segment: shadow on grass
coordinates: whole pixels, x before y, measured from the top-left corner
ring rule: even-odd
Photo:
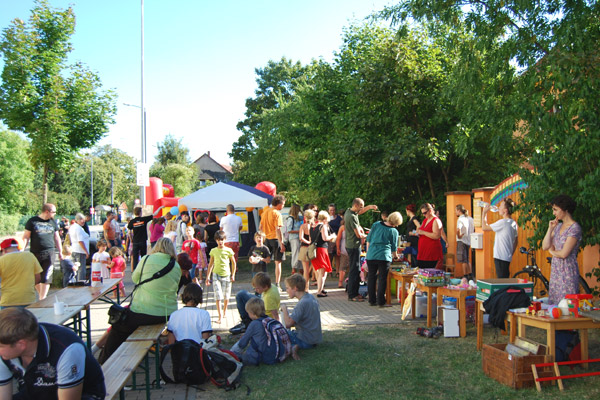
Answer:
[[[471,326],[467,339],[452,338],[428,339],[415,334],[417,323],[390,326],[360,326],[345,327],[324,332],[324,342],[315,349],[300,351],[301,361],[288,360],[282,364],[273,366],[244,367],[242,381],[252,389],[249,398],[272,399],[279,398],[302,399],[518,399],[528,398],[545,399],[565,398],[578,399],[597,398],[600,393],[600,381],[599,377],[582,378],[565,381],[565,392],[560,393],[556,386],[545,386],[539,395],[534,388],[515,390],[498,383],[484,374],[481,365],[481,355],[475,348],[475,330]],[[592,358],[600,355],[600,336],[598,332],[590,332],[590,354]],[[508,337],[498,335],[490,327],[483,343],[506,342]],[[223,398],[248,398],[244,387],[234,392],[222,393]],[[528,333],[531,338],[544,343],[544,335],[531,329]],[[225,337],[225,346],[233,345],[235,338]],[[600,366],[593,364],[590,370],[599,370]],[[563,373],[569,373],[568,367]]]

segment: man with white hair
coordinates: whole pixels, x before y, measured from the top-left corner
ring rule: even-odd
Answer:
[[[86,260],[89,256],[89,243],[90,235],[82,228],[86,221],[84,215],[78,212],[75,216],[75,222],[71,226],[68,233],[71,241],[72,249],[72,258],[74,263],[79,261],[80,267],[78,271],[78,280],[82,281],[86,280]]]

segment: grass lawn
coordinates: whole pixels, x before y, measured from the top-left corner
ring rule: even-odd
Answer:
[[[484,375],[481,365],[481,354],[476,349],[476,332],[473,324],[468,324],[468,335],[465,339],[451,338],[428,339],[414,334],[417,327],[424,326],[424,320],[394,325],[360,326],[340,326],[324,332],[324,342],[315,349],[300,351],[301,361],[288,360],[282,364],[271,366],[245,367],[242,374],[242,382],[250,387],[250,396],[244,386],[232,392],[218,391],[218,396],[229,399],[233,398],[274,399],[278,398],[301,399],[518,399],[526,398],[547,399],[590,399],[600,397],[600,377],[581,378],[564,381],[566,391],[560,392],[557,386],[545,386],[539,395],[535,388],[513,390]],[[600,358],[600,330],[590,330],[589,339],[590,357]],[[500,335],[496,329],[486,326],[484,343],[506,343],[509,337]],[[529,327],[527,337],[545,344],[545,332]],[[223,338],[225,347],[232,346],[237,338],[224,334]],[[283,264],[283,277],[289,275],[289,267]],[[241,261],[241,270],[245,279],[247,266]],[[592,364],[589,371],[600,370],[600,364]],[[563,374],[571,373],[569,367],[562,367]],[[268,272],[273,277],[272,263]],[[572,373],[584,371],[578,367]],[[211,398],[217,393],[210,391]]]

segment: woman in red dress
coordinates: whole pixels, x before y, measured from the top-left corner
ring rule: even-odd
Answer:
[[[317,257],[311,261],[317,277],[317,297],[327,297],[327,293],[324,289],[325,281],[328,273],[332,272],[332,269],[328,253],[328,243],[336,239],[336,234],[332,232],[328,225],[329,215],[326,211],[320,211],[317,218],[317,223],[310,231],[311,241],[315,242],[317,246]]]
[[[426,203],[420,207],[422,213],[425,218],[417,232],[419,236],[417,262],[419,268],[436,268],[437,262],[443,258],[442,247],[440,240],[442,228],[441,220],[435,216],[433,205]]]

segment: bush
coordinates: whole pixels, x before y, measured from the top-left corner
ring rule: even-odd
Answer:
[[[0,235],[13,235],[18,231],[19,222],[22,217],[21,215],[13,215],[0,212]]]

